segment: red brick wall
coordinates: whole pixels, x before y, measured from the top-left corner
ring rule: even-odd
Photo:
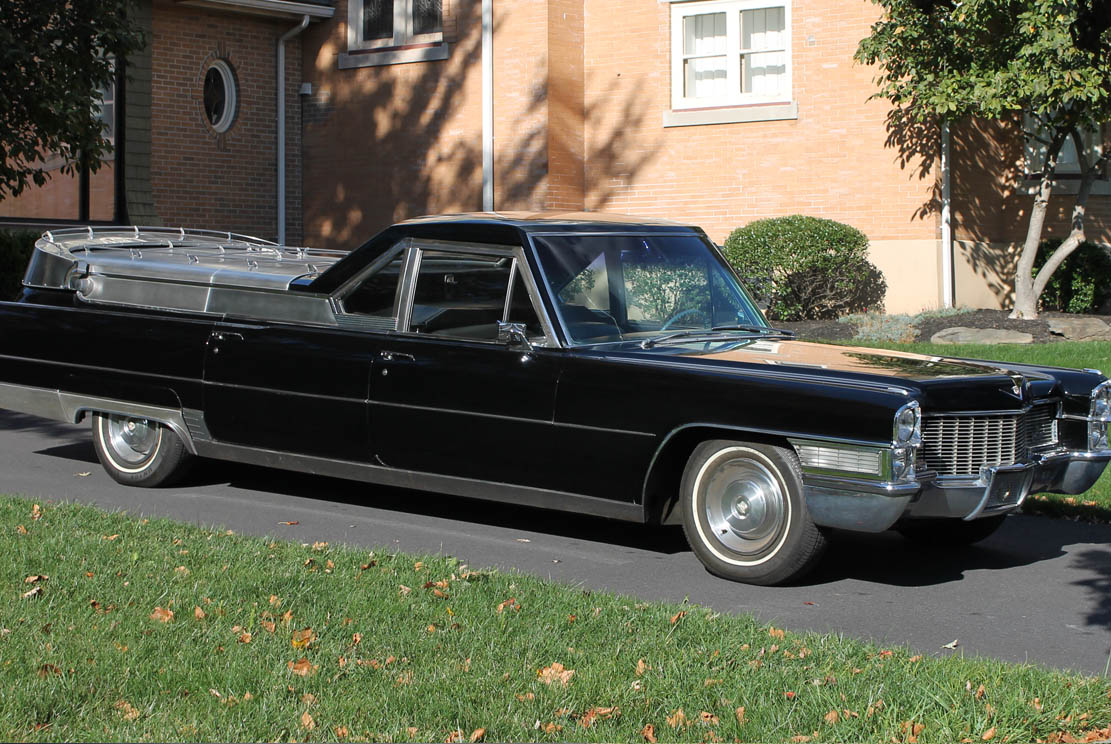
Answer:
[[[156,209],[164,224],[235,231],[272,239],[276,238],[276,40],[295,23],[291,18],[276,20],[259,16],[213,12],[156,1],[153,14],[152,125],[151,181]],[[301,242],[301,109],[299,97],[301,62],[300,38],[287,41],[286,91],[287,99],[287,243]],[[220,135],[210,127],[203,111],[203,78],[209,62],[215,58],[225,59],[233,69],[238,81],[238,114],[233,126]]]
[[[50,177],[42,187],[30,186],[18,196],[0,200],[0,217],[24,218],[42,220],[58,219],[75,220],[79,218],[79,185],[77,176],[62,174],[60,164],[49,171]],[[115,173],[114,160],[102,164],[96,173],[90,175],[90,220],[111,221],[115,215]]]

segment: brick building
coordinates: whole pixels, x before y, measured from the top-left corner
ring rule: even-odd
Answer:
[[[1031,205],[1031,158],[1016,127],[978,123],[952,127],[948,169],[931,167],[888,146],[887,103],[872,100],[874,71],[853,62],[853,52],[880,12],[869,0],[338,0],[153,0],[150,9],[149,158],[143,163],[141,119],[131,87],[127,90],[126,196],[128,218],[277,235],[275,50],[277,41],[307,11],[314,22],[286,43],[286,240],[322,247],[352,248],[392,221],[421,214],[480,210],[603,210],[676,219],[701,225],[720,243],[733,228],[763,217],[800,213],[847,221],[870,236],[872,259],[887,277],[887,310],[912,312],[947,302],[986,307],[1008,302],[1007,275]],[[204,82],[215,62],[225,61],[239,82],[238,115],[231,128],[220,134],[205,115]],[[1090,207],[1089,238],[1111,244],[1111,184],[1098,182]],[[1059,235],[1067,228],[1068,201],[1057,197],[1046,232]],[[142,87],[143,61],[128,64],[136,87]],[[1058,190],[1076,189],[1066,173]],[[940,207],[950,193],[947,221]]]

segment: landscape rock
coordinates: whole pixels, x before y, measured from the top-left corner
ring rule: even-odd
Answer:
[[[1101,319],[1087,317],[1056,317],[1047,319],[1050,333],[1062,336],[1067,339],[1077,341],[1102,340],[1111,340],[1111,328]]]
[[[989,329],[958,327],[951,327],[935,333],[930,339],[932,343],[941,344],[998,344],[1002,343],[1021,344],[1029,344],[1033,342],[1033,336],[1029,333],[1003,329]]]

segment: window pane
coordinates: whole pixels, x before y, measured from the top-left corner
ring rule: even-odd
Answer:
[[[746,50],[785,49],[786,45],[785,22],[785,12],[783,7],[741,11],[741,49]]]
[[[413,34],[439,33],[442,29],[442,0],[413,0]]]
[[[684,96],[688,98],[711,98],[727,96],[727,59],[724,55],[719,57],[696,58],[684,60]]]
[[[423,251],[411,317],[410,330],[415,332],[483,340],[497,340],[498,321],[502,320],[511,272],[511,260],[507,258],[433,251]]]
[[[520,323],[526,325],[526,333],[529,338],[535,338],[545,336],[539,318],[524,282],[518,274],[514,282],[509,315],[506,322]]]
[[[684,30],[684,55],[702,55],[723,54],[727,51],[726,30],[726,13],[716,13],[687,16],[683,18]]]
[[[393,0],[363,0],[363,40],[390,39],[394,36],[393,21]]]
[[[366,279],[344,302],[345,312],[382,317],[396,317],[396,303],[402,266],[403,253],[383,268]]]
[[[774,96],[786,93],[786,52],[767,52],[742,55],[741,61],[742,73],[742,83],[741,92],[764,96]]]

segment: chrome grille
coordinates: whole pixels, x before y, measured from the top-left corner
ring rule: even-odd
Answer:
[[[940,475],[978,475],[981,467],[1019,463],[1027,459],[1031,450],[1051,446],[1057,443],[1057,404],[1040,404],[1021,414],[958,416],[928,416],[924,417],[919,469],[935,470]]]

